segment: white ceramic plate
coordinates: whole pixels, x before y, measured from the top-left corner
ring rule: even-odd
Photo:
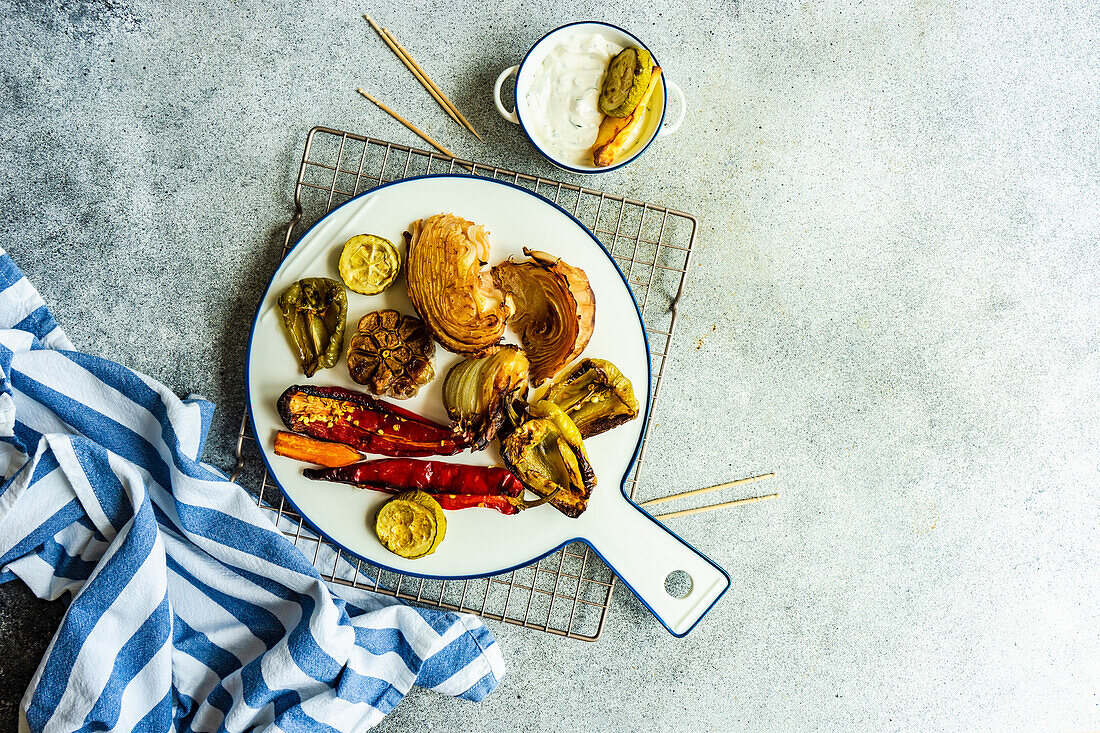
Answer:
[[[412,575],[446,578],[466,578],[498,574],[527,564],[578,538],[591,545],[674,633],[684,633],[709,609],[729,584],[727,575],[630,503],[620,489],[636,455],[649,409],[650,377],[648,349],[641,317],[620,271],[592,234],[564,210],[526,190],[502,182],[468,176],[427,176],[398,181],[372,190],[338,207],[308,231],[281,264],[259,306],[249,346],[247,385],[251,422],[270,473],[299,514],[330,540],[351,553],[387,569]],[[341,484],[308,480],[302,474],[303,463],[274,455],[271,449],[276,432],[284,428],[275,408],[279,395],[291,384],[337,385],[362,390],[350,377],[344,361],[307,379],[301,372],[278,312],[277,298],[290,284],[304,277],[324,276],[339,280],[337,262],[343,243],[356,234],[371,233],[401,244],[403,232],[412,221],[446,211],[488,226],[491,233],[491,264],[522,253],[523,246],[552,253],[585,270],[596,297],[597,313],[594,334],[583,355],[611,359],[633,384],[642,409],[639,418],[585,442],[598,482],[587,511],[575,520],[546,505],[508,517],[488,508],[448,512],[447,537],[431,556],[409,561],[389,552],[380,544],[371,527],[373,515],[388,495]],[[441,399],[442,378],[460,357],[436,346],[436,379],[400,405],[445,424],[448,420]],[[387,307],[413,314],[403,278],[381,295],[364,296],[348,290],[348,329],[351,334],[362,314]],[[664,576],[676,569],[686,569],[693,579],[689,605],[682,598],[676,618],[664,618],[654,605],[672,597],[664,592]],[[472,464],[501,465],[495,444],[486,451],[440,459]],[[505,340],[518,342],[510,331]],[[662,599],[649,598],[659,590]]]

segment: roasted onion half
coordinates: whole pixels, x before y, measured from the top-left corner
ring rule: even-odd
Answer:
[[[450,369],[443,383],[443,398],[444,404],[459,433],[469,443],[472,450],[482,450],[496,437],[506,418],[515,413],[515,403],[526,398],[529,385],[529,363],[524,351],[513,345],[505,345],[488,357],[463,360]]]
[[[476,357],[487,353],[501,341],[506,323],[513,311],[512,301],[496,287],[486,267],[489,253],[489,233],[487,228],[451,214],[440,214],[413,222],[405,233],[407,248],[406,278],[408,295],[413,306],[432,334],[446,349],[462,355]]]
[[[517,262],[510,259],[495,266],[492,272],[493,278],[499,288],[515,300],[515,313],[512,322],[527,353],[531,366],[531,382],[536,385],[553,376],[583,351],[592,336],[595,322],[595,298],[584,271],[546,253],[524,248],[523,252],[530,259]]]

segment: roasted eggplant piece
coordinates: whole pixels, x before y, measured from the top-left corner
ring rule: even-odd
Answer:
[[[612,362],[601,359],[589,358],[583,360],[571,370],[561,376],[551,385],[544,398],[554,403],[568,415],[585,439],[597,435],[633,419],[638,415],[639,405],[630,382]]]
[[[574,518],[584,512],[596,482],[595,473],[588,459],[579,430],[565,413],[551,401],[540,401],[530,407],[529,418],[507,436],[501,443],[501,452],[506,465],[528,489],[546,499],[565,515]]]
[[[285,327],[295,348],[298,359],[306,376],[311,378],[320,368],[332,368],[341,356],[347,312],[347,296],[342,284],[330,278],[317,277],[299,280],[282,293],[278,302]]]
[[[465,448],[465,442],[448,427],[438,424],[412,412],[366,394],[334,386],[295,385],[284,391],[277,403],[278,413],[289,430],[316,438],[345,444],[359,451],[397,457],[418,457],[436,455],[453,455]]]
[[[512,301],[495,286],[487,268],[489,253],[489,233],[487,228],[451,214],[440,214],[413,222],[405,234],[407,245],[406,279],[408,296],[414,308],[436,340],[450,351],[472,357],[487,355],[502,339],[506,322],[513,312]]]
[[[517,404],[525,400],[529,387],[529,363],[524,350],[512,345],[505,345],[488,357],[463,360],[450,369],[443,383],[443,402],[458,431],[469,444],[472,450],[482,450],[496,437],[507,417],[517,412]]]
[[[531,365],[531,383],[536,385],[553,376],[582,352],[592,336],[595,322],[595,297],[583,270],[569,265],[556,256],[524,248],[523,252],[530,259],[523,261],[506,260],[493,268],[493,277],[499,288],[514,299],[516,310],[511,325],[517,331]]]

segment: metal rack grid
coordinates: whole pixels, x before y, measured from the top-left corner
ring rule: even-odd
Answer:
[[[698,222],[691,214],[566,183],[520,173],[324,127],[314,127],[308,134],[294,191],[295,212],[286,229],[282,255],[289,251],[295,232],[302,232],[339,204],[380,184],[412,176],[433,173],[457,173],[503,180],[524,187],[561,206],[593,231],[624,273],[641,310],[649,342],[652,367],[651,417],[655,411],[676,323],[676,307],[683,290]],[[245,413],[242,421],[232,478],[255,490],[258,505],[270,512],[277,525],[305,553],[328,581],[448,610],[466,612],[575,639],[595,641],[603,630],[617,578],[584,543],[573,543],[524,568],[492,578],[447,581],[416,578],[392,573],[345,553],[314,533],[290,507],[260,460],[247,460],[246,452],[259,452]],[[624,483],[633,498],[648,445],[649,424],[645,426],[639,457]]]

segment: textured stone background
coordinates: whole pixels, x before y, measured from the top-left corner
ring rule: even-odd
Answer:
[[[1100,18],[1095,2],[1052,8],[1024,3],[942,1],[844,3],[594,2],[396,3],[102,0],[0,1],[0,47],[3,53],[0,242],[36,283],[77,346],[156,376],[181,393],[197,391],[219,402],[207,459],[228,467],[242,406],[245,333],[255,300],[277,262],[275,239],[291,213],[291,185],[306,130],[318,123],[415,144],[409,133],[353,93],[367,85],[463,156],[554,175],[488,101],[493,79],[546,31],[570,20],[593,18],[623,24],[645,38],[690,99],[687,123],[628,169],[598,178],[595,186],[692,211],[703,221],[642,493],[651,496],[774,469],[781,500],[676,521],[675,529],[730,570],[735,585],[690,637],[673,640],[626,591],[617,592],[604,638],[592,645],[493,623],[511,671],[499,690],[480,707],[415,691],[380,728],[384,730],[1100,729],[1100,350],[1100,138]],[[63,609],[12,583],[0,589],[0,725],[5,729]],[[357,15],[365,9],[390,26],[487,137],[483,145],[451,123]]]

